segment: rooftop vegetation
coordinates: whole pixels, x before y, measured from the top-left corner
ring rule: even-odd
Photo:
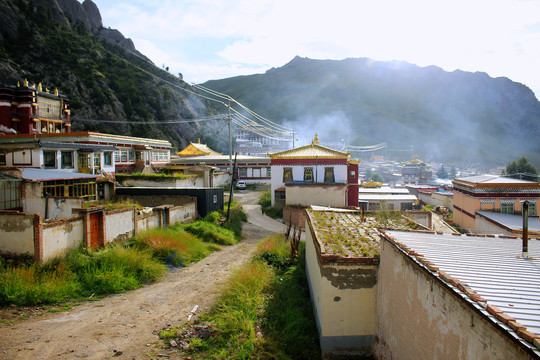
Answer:
[[[404,230],[409,229],[416,229],[416,224],[402,216],[400,212],[396,211],[381,211],[365,213],[363,218],[361,213],[357,212],[317,211],[308,210],[313,220],[313,227],[316,235],[324,247],[326,254],[333,254],[345,257],[374,257],[379,255],[379,245],[380,237],[378,229],[380,227]]]

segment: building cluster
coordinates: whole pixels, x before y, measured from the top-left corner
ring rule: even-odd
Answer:
[[[540,199],[540,183],[492,175],[462,174],[451,182],[435,179],[430,165],[416,158],[402,164],[378,163],[377,168],[386,184],[362,180],[362,173],[374,169],[373,164],[363,166],[348,153],[321,145],[316,134],[310,144],[289,149],[283,141],[262,139],[255,127],[236,129],[236,156],[220,154],[199,141],[174,154],[169,141],[90,132],[72,132],[69,101],[59,93],[25,81],[21,86],[0,85],[0,223],[7,223],[6,214],[19,216],[20,230],[29,240],[19,247],[5,236],[0,242],[0,251],[35,252],[42,259],[55,254],[55,249],[75,243],[70,232],[79,234],[89,246],[123,239],[142,228],[167,225],[171,221],[195,218],[223,206],[223,189],[217,187],[234,180],[252,184],[269,184],[272,206],[283,209],[283,220],[305,229],[307,274],[323,353],[329,356],[374,356],[381,359],[414,359],[418,358],[471,359],[481,358],[530,359],[540,358],[540,295],[539,291],[540,223],[537,203]],[[158,207],[153,216],[133,212],[119,213],[82,209],[84,202],[107,199],[114,196],[136,199],[144,206]],[[122,174],[156,172],[189,175],[162,180],[160,186],[131,179],[121,179]],[[69,232],[63,223],[56,224],[55,230],[64,229],[60,241],[54,242],[53,227],[42,220],[70,218],[75,212],[81,216],[70,220]],[[433,211],[419,211],[425,204]]]

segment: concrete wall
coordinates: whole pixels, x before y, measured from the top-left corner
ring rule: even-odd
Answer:
[[[403,214],[403,215],[421,225],[428,229],[432,229],[432,213],[427,211],[408,211],[404,213]]]
[[[31,214],[20,213],[0,212],[0,255],[17,256],[23,255],[32,256],[34,255],[34,216]]]
[[[120,182],[123,186],[136,187],[200,187],[204,187],[204,180],[202,176],[193,176],[188,178],[162,177],[164,178],[158,177],[154,179],[147,179],[124,177],[120,177],[118,178]]]
[[[197,213],[196,206],[196,202],[191,202],[182,206],[177,206],[170,209],[170,217],[169,221],[171,224],[176,222],[187,223],[196,220]]]
[[[307,207],[313,205],[337,207],[346,207],[346,192],[347,188],[346,185],[323,185],[286,185],[286,206],[303,206]]]
[[[377,359],[398,359],[402,360],[431,359],[460,360],[465,359],[477,360],[533,359],[522,348],[493,326],[482,311],[475,308],[448,288],[436,277],[423,268],[387,240],[382,240],[377,295],[377,342],[375,348]]]
[[[0,211],[0,254],[14,256],[32,256],[38,261],[46,261],[58,256],[61,256],[71,249],[84,245],[85,233],[89,228],[85,222],[83,216],[76,216],[69,219],[64,219],[43,224],[40,215]],[[103,233],[103,244],[125,241],[141,231],[163,226],[163,221],[161,217],[165,211],[169,213],[169,224],[177,222],[189,222],[195,220],[197,215],[195,201],[180,206],[163,207],[158,210],[147,209],[140,211],[133,209],[125,209],[106,211],[104,216]],[[36,223],[36,216],[41,220]]]
[[[105,218],[105,243],[109,243],[119,241],[124,241],[130,239],[135,233],[135,224],[134,219],[136,210],[132,209],[120,209],[120,210],[107,211]]]
[[[376,332],[377,265],[346,264],[346,265],[337,263],[325,264],[321,262],[317,242],[312,230],[306,222],[306,267],[312,302],[315,314],[323,356],[365,356],[371,354]]]
[[[53,258],[62,256],[70,250],[76,248],[82,244],[83,238],[83,219],[80,217],[76,217],[68,220],[63,220],[43,225],[43,258],[48,260]]]

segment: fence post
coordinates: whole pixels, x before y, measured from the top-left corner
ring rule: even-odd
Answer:
[[[37,263],[41,263],[43,260],[43,251],[44,253],[43,245],[44,247],[43,240],[43,226],[42,217],[40,213],[35,213],[33,218],[34,234],[34,261]]]

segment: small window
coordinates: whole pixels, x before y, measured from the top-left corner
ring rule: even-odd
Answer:
[[[292,168],[290,167],[285,167],[283,170],[283,182],[285,183],[293,181],[293,177]]]
[[[332,167],[326,167],[325,170],[324,183],[334,183],[335,181],[334,172],[334,168]]]
[[[0,165],[5,165],[6,163],[6,153],[4,151],[0,151]]]
[[[120,153],[119,151],[115,151],[114,154],[115,162],[120,162]]]
[[[514,203],[512,202],[502,202],[501,205],[501,213],[506,214],[514,214]]]
[[[106,152],[104,152],[104,165],[107,166],[112,166],[112,152],[108,151]]]
[[[246,178],[247,176],[247,168],[239,168],[239,176],[242,178]]]
[[[304,169],[304,181],[309,182],[313,182],[313,168],[311,167],[307,167],[305,168]]]
[[[73,168],[73,152],[71,151],[62,151],[61,154],[61,167],[64,169],[69,168]]]
[[[213,203],[217,203],[218,199],[217,195],[213,195]]]
[[[56,151],[43,151],[43,163],[44,167],[49,168],[56,168]]]
[[[528,216],[536,216],[536,203],[529,203],[528,206]]]
[[[130,162],[134,162],[135,160],[134,161],[135,157],[135,153],[136,152],[132,151],[127,152],[129,153],[129,160]]]
[[[121,151],[120,161],[123,162],[127,162],[128,151]]]

